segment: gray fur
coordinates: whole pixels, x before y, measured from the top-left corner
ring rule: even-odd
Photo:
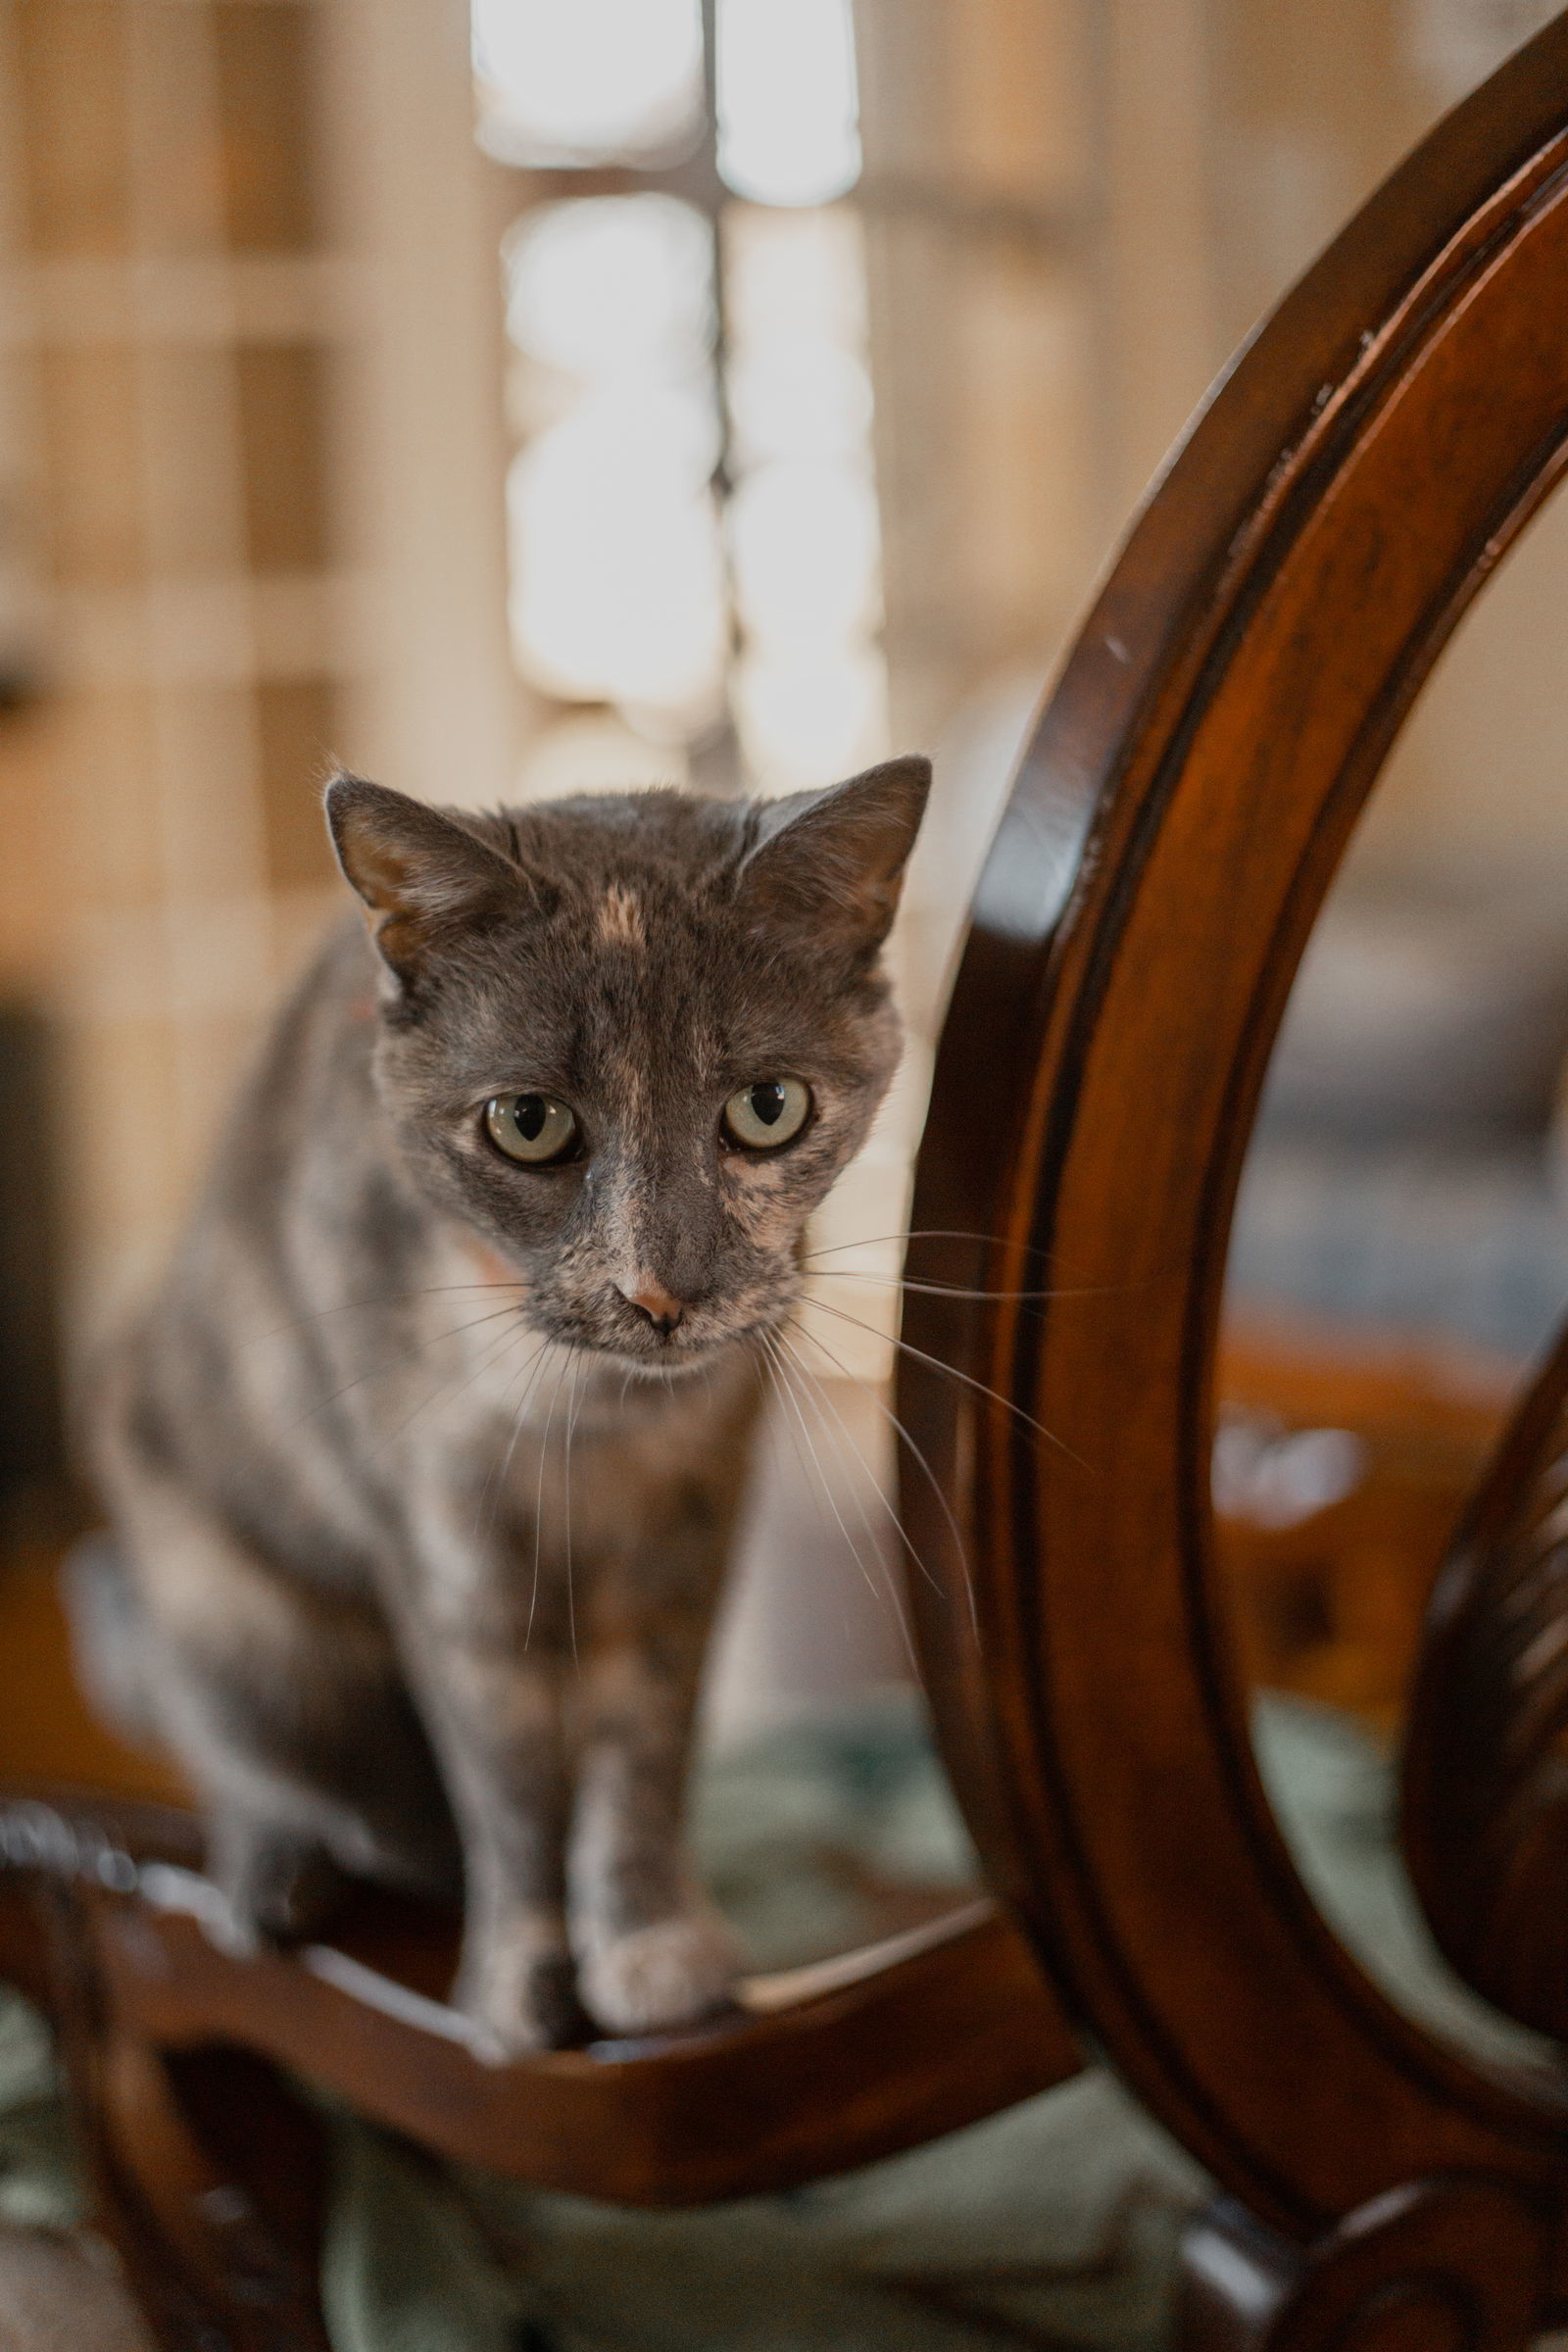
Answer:
[[[498,2055],[567,2036],[585,2009],[612,2031],[689,2021],[724,1999],[736,1963],[729,1937],[697,1887],[681,1839],[682,1790],[703,1654],[734,1527],[760,1397],[760,1339],[791,1313],[805,1221],[862,1140],[897,1060],[898,1028],[878,960],[930,776],[913,759],[785,803],[729,805],[662,792],[577,799],[486,816],[437,811],[352,777],[328,788],[337,855],[369,918],[333,936],[282,1013],[226,1132],[210,1184],[157,1298],[103,1367],[90,1407],[95,1454],[120,1540],[81,1571],[75,1619],[88,1681],[129,1725],[154,1725],[185,1764],[209,1811],[212,1862],[242,1942],[300,1929],[334,1870],[466,1895],[460,1999]],[[485,1100],[524,1089],[556,1097],[577,1112],[583,1155],[543,1169],[506,1159],[483,1128]],[[797,1140],[764,1156],[726,1148],[718,1121],[734,1089],[782,1074],[806,1081],[816,1107]],[[651,1283],[682,1304],[677,1323],[632,1302]]]

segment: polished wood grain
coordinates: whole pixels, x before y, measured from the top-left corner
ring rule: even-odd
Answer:
[[[787,2187],[920,2143],[1024,2098],[1078,2071],[1079,2051],[1020,1935],[984,1900],[864,1952],[745,1984],[735,2012],[695,2033],[556,2052],[494,2069],[469,2054],[465,2022],[444,2001],[457,1959],[457,1921],[368,1894],[322,1944],[258,1959],[226,1955],[198,1924],[212,1910],[196,1817],[174,1808],[43,1788],[0,1792],[0,1971],[55,2019],[94,2211],[160,2343],[172,2352],[326,2352],[315,2279],[324,2209],[325,2157],[318,2119],[288,2086],[287,2067],[436,2153],[542,2186],[664,2208]]]
[[[164,2051],[238,2045],[288,2066],[440,2153],[544,2187],[666,2208],[788,2186],[892,2153],[996,2111],[1077,2072],[1082,2058],[1021,1937],[989,1901],[976,1901],[864,1951],[744,1983],[732,2013],[682,2034],[547,2052],[496,2068],[471,2055],[466,2022],[445,2002],[457,1958],[457,1920],[367,1891],[319,1945],[245,1959],[227,1954],[204,1930],[214,1891],[198,1871],[202,1839],[191,1815],[49,1789],[0,1796],[0,1887],[37,1881],[70,1910],[78,1953],[117,2031]],[[63,2005],[48,1965],[26,1967],[24,1948],[0,1962],[53,2008]]]
[[[944,1033],[910,1225],[1000,1239],[914,1244],[915,1275],[1006,1294],[1058,1286],[1044,1306],[913,1295],[905,1332],[1000,1399],[905,1360],[901,1409],[944,1492],[942,1509],[912,1472],[905,1490],[918,1546],[947,1588],[941,1600],[915,1590],[926,1669],[962,1799],[988,1867],[1072,2006],[1152,2108],[1281,2245],[1312,2246],[1357,2212],[1430,2175],[1487,2177],[1554,2203],[1568,2118],[1560,2078],[1476,2066],[1395,2011],[1329,1934],[1293,1867],[1259,1784],[1218,1590],[1207,1489],[1215,1337],[1232,1202],[1266,1063],[1300,950],[1390,741],[1454,623],[1560,473],[1568,409],[1568,24],[1560,19],[1432,134],[1286,300],[1195,424],[1131,537],[1040,720],[977,897],[974,928]],[[1097,804],[1078,890],[1060,926],[1048,922],[1036,805],[1087,788]],[[972,1583],[979,1639],[964,1641]]]
[[[122,2274],[156,2340],[168,2352],[328,2352],[318,2283],[325,2190],[324,2151],[318,2121],[265,2062],[235,2045],[168,2053],[116,2016],[94,1955],[81,1891],[128,1868],[127,1831],[151,1853],[193,1860],[200,1854],[193,1822],[137,1809],[101,1821],[32,1802],[0,1808],[6,1868],[0,1870],[0,1972],[40,2003],[53,2019],[89,2214],[120,2258]]]
[[[1264,2341],[1272,2352],[1515,2352],[1529,2340],[1548,2290],[1551,2222],[1549,2207],[1495,2180],[1438,2178],[1407,2182],[1348,2215],[1318,2243],[1304,2250],[1274,2238],[1241,2208],[1221,2202],[1191,2233],[1179,2329],[1182,2340],[1210,2352],[1245,2352]]]
[[[1434,1592],[1404,1751],[1403,1835],[1411,1871],[1439,1944],[1460,1975],[1506,2013],[1556,2037],[1568,2040],[1568,1340],[1564,1335],[1524,1402],[1460,1531]]]
[[[815,1970],[743,1988],[737,2012],[699,2032],[553,2052],[492,2069],[462,2047],[457,2014],[401,2000],[407,1982],[385,1971],[385,1931],[365,1940],[380,1967],[332,1947],[240,1963],[223,1957],[191,1920],[124,1906],[95,1898],[92,1937],[116,2016],[163,2049],[222,2039],[265,2052],[439,2153],[543,2186],[646,2206],[673,2207],[784,2188],[921,2143],[1041,2090],[1078,2071],[1080,2055],[1042,1992],[1039,1973],[1018,1936],[988,1903],[871,1950],[844,1980]]]

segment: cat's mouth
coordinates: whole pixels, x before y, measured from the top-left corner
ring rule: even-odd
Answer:
[[[606,1374],[619,1376],[634,1393],[640,1388],[657,1386],[663,1390],[701,1374],[710,1373],[717,1361],[735,1346],[735,1335],[725,1334],[692,1341],[683,1346],[663,1341],[640,1348],[601,1340],[576,1344],[583,1353],[592,1357]]]
[[[671,1378],[680,1378],[710,1367],[723,1343],[715,1342],[677,1353],[672,1348],[634,1356],[623,1351],[607,1351],[607,1360],[648,1380],[657,1380],[666,1385]]]
[[[693,1369],[711,1361],[716,1354],[733,1346],[741,1334],[727,1323],[686,1318],[673,1328],[618,1331],[597,1343],[619,1361],[656,1374]]]
[[[596,1320],[589,1324],[569,1316],[545,1335],[582,1354],[596,1359],[608,1368],[662,1380],[710,1367],[717,1356],[734,1346],[743,1335],[726,1327],[691,1329],[681,1326],[662,1333],[651,1328],[641,1332],[616,1325],[609,1330]]]
[[[759,1338],[759,1326],[726,1321],[690,1329],[683,1326],[666,1335],[599,1334],[586,1338],[579,1334],[574,1343],[618,1371],[667,1386],[671,1380],[712,1371],[717,1362]]]

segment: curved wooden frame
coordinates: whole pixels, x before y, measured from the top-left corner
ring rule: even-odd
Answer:
[[[1394,2011],[1332,1937],[1293,1868],[1259,1785],[1214,1592],[1207,1495],[1210,1376],[1230,1211],[1263,1071],[1297,959],[1363,798],[1420,681],[1469,601],[1558,474],[1568,428],[1568,22],[1562,18],[1438,129],[1286,301],[1200,417],[1136,528],[1041,719],[986,871],[941,1051],[916,1193],[907,1336],[960,1378],[906,1364],[906,1514],[942,1592],[912,1592],[945,1749],[985,1860],[1071,2013],[1240,2206],[1211,2216],[1190,2246],[1190,2331],[1211,2345],[1514,2347],[1568,2292],[1558,2223],[1568,2166],[1568,2100],[1561,2076],[1471,2063]],[[1012,1930],[987,1911],[838,1981],[775,1988],[775,2005],[696,2035],[552,2056],[490,2076],[432,2025],[451,1935],[378,1917],[347,1953],[227,1961],[178,1912],[180,1827],[74,1801],[25,1817],[0,1915],[0,1950],[64,2018],[102,2200],[171,2344],[194,2308],[243,2345],[318,2343],[298,2265],[249,2263],[293,2319],[265,2327],[224,2284],[220,2217],[254,2214],[267,2185],[227,2189],[210,2044],[239,2042],[318,2077],[432,2146],[551,2185],[666,2204],[778,2185],[907,2145],[1059,2080],[1079,2063],[1063,2013]],[[1075,897],[1053,930],[1034,809],[1066,789],[1097,802]]]
[[[448,2159],[486,2167],[542,2188],[670,2208],[789,2187],[924,2142],[1071,2077],[1083,2062],[1018,1931],[984,1899],[869,1949],[743,1984],[736,2009],[700,2030],[546,2052],[495,2067],[470,2053],[466,2022],[444,1999],[457,1964],[456,1922],[369,1892],[326,1943],[259,1956],[229,1956],[204,1931],[214,1892],[199,1873],[201,1829],[188,1814],[46,1788],[0,1804],[0,1973],[24,1981],[50,2008],[61,2009],[73,1984],[91,1977],[99,2025],[164,2051],[241,2045],[300,2074]],[[40,1891],[70,1918],[74,1962],[60,1984],[36,1956],[34,1906]]]
[[[1299,1882],[1261,1791],[1215,1595],[1207,1485],[1211,1374],[1231,1208],[1266,1062],[1299,954],[1360,807],[1412,698],[1456,621],[1562,469],[1568,413],[1568,19],[1558,19],[1422,144],[1286,301],[1197,423],[1132,535],[1042,716],[976,900],[975,924],[942,1042],[911,1225],[1004,1237],[969,1253],[963,1279],[1012,1294],[1054,1281],[1065,1295],[1036,1310],[912,1295],[906,1325],[916,1346],[1001,1393],[1000,1405],[906,1363],[903,1408],[964,1534],[982,1636],[957,1679],[945,1669],[967,1603],[948,1511],[908,1482],[920,1550],[944,1565],[945,1606],[917,1592],[928,1671],[972,1829],[1053,1976],[1142,2097],[1233,2194],[1288,2239],[1307,2241],[1399,2185],[1451,2171],[1514,2182],[1527,2205],[1563,2172],[1564,2085],[1470,2064],[1397,2014],[1336,1943]],[[1079,889],[1059,928],[1033,918],[1031,808],[1067,785],[1099,796]],[[952,1244],[914,1244],[912,1271],[953,1278]]]
[[[1433,1592],[1404,1740],[1402,1841],[1434,1938],[1462,1978],[1510,2016],[1548,2035],[1568,2041],[1568,1776],[1562,1768],[1568,1702],[1568,1337],[1565,1331],[1520,1407],[1469,1507]]]
[[[171,1808],[48,1788],[0,1794],[0,1973],[42,2004],[57,2026],[92,2209],[161,2343],[174,2352],[327,2352],[316,2287],[326,2186],[319,2125],[275,2069],[291,2069],[431,2152],[548,2188],[665,2208],[788,2187],[925,2142],[1074,2075],[1083,2061],[1020,1934],[987,1900],[845,1959],[748,1983],[735,2012],[697,2032],[558,2051],[495,2068],[469,2054],[465,2022],[443,1999],[457,1963],[457,1922],[371,1894],[327,1944],[253,1959],[225,1955],[202,1930],[214,1893],[200,1874],[200,1823]]]

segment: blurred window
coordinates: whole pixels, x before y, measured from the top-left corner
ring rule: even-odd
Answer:
[[[592,164],[609,160],[646,160],[694,141],[703,118],[703,26],[696,0],[472,0],[472,29],[482,143],[501,161],[524,166]]]
[[[718,0],[716,57],[717,166],[722,180],[737,194],[766,204],[791,206],[823,204],[847,194],[859,176],[860,155],[852,19],[847,0]]]
[[[881,534],[873,465],[862,240],[852,195],[860,168],[853,22],[845,0],[596,0],[564,11],[545,0],[473,0],[478,134],[487,151],[519,170],[522,207],[504,240],[513,456],[508,488],[512,636],[519,672],[538,700],[522,789],[699,778],[711,789],[781,791],[828,781],[881,756],[887,748],[886,678],[880,644]]]

